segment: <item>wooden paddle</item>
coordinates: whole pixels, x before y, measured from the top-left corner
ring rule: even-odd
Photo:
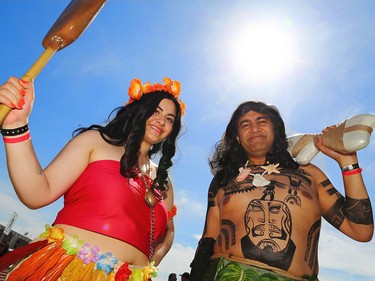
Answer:
[[[69,45],[77,39],[91,23],[104,5],[107,0],[72,0],[59,17],[43,39],[42,43],[45,49],[41,56],[37,59],[28,71],[24,75],[22,79],[26,81],[34,80],[55,53]],[[11,110],[8,106],[0,103],[0,126]]]

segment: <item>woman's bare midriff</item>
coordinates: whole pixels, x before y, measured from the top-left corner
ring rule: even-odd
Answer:
[[[101,252],[103,253],[110,252],[120,260],[118,261],[127,262],[133,265],[143,266],[148,264],[148,257],[143,253],[135,247],[127,243],[117,239],[93,232],[72,226],[67,225],[63,224],[57,224],[53,227],[58,227],[64,229],[65,234],[70,236],[74,235],[78,235],[79,238],[93,246],[95,245],[99,246]]]

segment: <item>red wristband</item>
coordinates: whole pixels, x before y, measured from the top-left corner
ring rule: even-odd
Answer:
[[[4,135],[3,139],[4,143],[17,143],[22,142],[26,140],[30,139],[30,132],[28,132],[28,133],[24,135],[19,137],[15,137],[14,139],[14,137],[10,138],[11,137],[5,137]]]
[[[349,171],[345,171],[341,173],[345,176],[346,175],[353,175],[358,174],[362,172],[362,168],[358,168],[358,169],[351,170]]]

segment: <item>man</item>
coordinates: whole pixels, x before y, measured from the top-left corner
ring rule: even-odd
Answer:
[[[184,272],[181,276],[180,274],[181,278],[181,281],[189,281],[190,277],[190,276],[189,272]]]
[[[317,280],[318,270],[317,252],[322,217],[343,233],[355,240],[364,242],[371,241],[373,233],[373,220],[371,204],[363,181],[356,153],[348,154],[341,154],[323,145],[319,136],[315,146],[323,153],[335,160],[342,169],[345,197],[340,194],[321,170],[312,164],[301,166],[294,161],[287,150],[288,146],[284,124],[277,109],[261,102],[250,101],[242,104],[235,110],[225,132],[224,138],[217,147],[216,153],[210,162],[215,175],[210,186],[208,196],[208,206],[204,231],[191,266],[190,281],[211,280],[227,280],[228,275],[234,278],[241,276],[247,280],[258,280],[267,276],[271,280]],[[327,132],[331,128],[326,128],[323,133]]]
[[[177,277],[176,273],[170,273],[169,278],[168,276],[168,281],[177,281]]]

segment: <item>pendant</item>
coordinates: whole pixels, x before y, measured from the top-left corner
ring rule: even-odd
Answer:
[[[147,188],[145,195],[145,200],[149,207],[154,207],[156,203],[155,196],[152,190],[148,189]]]
[[[262,187],[266,186],[271,182],[269,181],[262,176],[264,175],[258,174],[254,174],[253,177],[254,175],[253,181],[253,185],[257,187]]]
[[[247,178],[250,174],[251,170],[250,168],[242,168],[242,166],[239,170],[240,173],[238,175],[236,179],[237,182],[240,182]]]
[[[275,163],[277,164],[269,164],[266,166],[261,166],[265,171],[265,173],[269,174],[269,175],[273,173],[279,174],[281,172],[277,169],[279,165],[279,163]]]

